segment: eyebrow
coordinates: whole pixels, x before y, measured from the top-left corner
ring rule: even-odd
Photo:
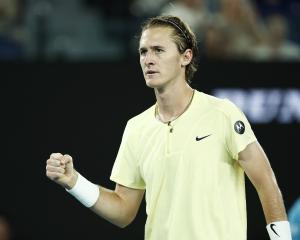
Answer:
[[[154,50],[152,49],[156,49],[160,48],[165,49],[165,47],[160,45],[153,45],[155,46],[150,46],[150,49]],[[139,52],[143,50],[146,50],[148,48],[144,47],[140,47],[138,50]]]

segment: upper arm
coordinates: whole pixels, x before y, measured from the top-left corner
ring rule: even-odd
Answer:
[[[238,161],[240,165],[244,170],[247,176],[255,187],[258,188],[263,184],[272,183],[276,183],[275,177],[272,169],[268,159],[264,151],[260,145],[257,141],[255,141],[247,146],[245,149],[238,154]]]
[[[145,190],[143,189],[135,189],[124,186],[120,184],[116,184],[115,191],[115,192],[122,200],[123,204],[127,205],[126,206],[126,214],[128,214],[133,219],[136,215],[140,206],[142,200],[144,195]]]

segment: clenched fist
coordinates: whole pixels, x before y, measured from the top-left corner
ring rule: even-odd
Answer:
[[[46,170],[46,174],[48,178],[65,188],[70,189],[74,186],[77,180],[78,175],[73,166],[73,161],[71,156],[66,154],[64,156],[60,153],[53,153],[47,161]]]

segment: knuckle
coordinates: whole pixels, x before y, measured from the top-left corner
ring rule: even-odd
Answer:
[[[52,153],[50,156],[50,158],[58,159],[62,157],[63,155],[60,153]]]
[[[57,173],[50,172],[46,172],[46,175],[50,180],[55,181],[59,179],[59,175],[58,177]]]
[[[47,166],[46,169],[46,170],[50,172],[54,172],[55,170],[55,168],[51,166]]]
[[[68,160],[72,161],[72,157],[68,154],[65,154],[64,157],[67,161]]]
[[[51,173],[48,171],[46,171],[46,176],[51,179]]]

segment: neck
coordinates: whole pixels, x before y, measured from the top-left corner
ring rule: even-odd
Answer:
[[[190,104],[191,103],[194,91],[187,83],[184,87],[164,90],[164,91],[155,90],[156,100],[157,98],[156,113],[156,117],[161,121],[165,123],[173,121],[185,112]]]

